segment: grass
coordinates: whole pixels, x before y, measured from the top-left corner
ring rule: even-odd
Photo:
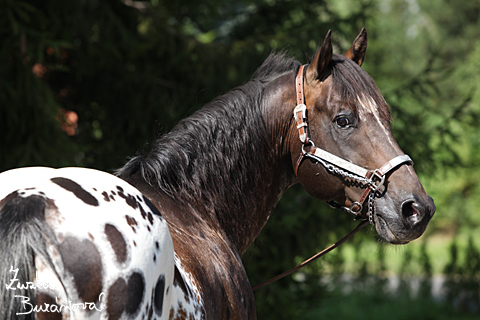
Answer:
[[[372,237],[372,241],[363,241],[359,244],[346,243],[333,257],[327,257],[322,269],[323,274],[331,275],[328,281],[327,290],[319,301],[318,306],[308,311],[302,319],[371,320],[405,320],[417,319],[424,320],[461,320],[480,319],[480,301],[478,301],[478,281],[480,274],[480,258],[479,254],[480,242],[480,228],[474,227],[464,232],[460,232],[456,235],[445,233],[427,234],[418,240],[403,246],[395,246],[376,242]],[[448,288],[448,292],[443,295],[432,295],[430,280],[437,275],[443,275],[445,279],[456,279]],[[447,266],[454,261],[453,278],[445,277]],[[393,278],[400,279],[400,285],[393,289],[386,284]],[[456,246],[457,259],[452,261],[452,243]],[[414,279],[417,285],[416,291],[410,281],[401,279]],[[335,261],[341,261],[341,267],[339,270]]]
[[[479,314],[472,313],[458,310],[453,305],[443,302],[439,302],[435,301],[429,297],[412,297],[407,294],[389,295],[382,291],[375,291],[371,288],[368,292],[357,290],[347,294],[341,294],[338,290],[329,294],[322,299],[318,307],[306,313],[304,319],[308,320],[321,319],[350,320],[409,320],[413,319],[426,320],[479,320]]]
[[[386,273],[388,275],[405,272],[405,266],[408,265],[408,272],[412,275],[421,275],[425,274],[425,259],[431,266],[431,274],[436,275],[444,273],[446,267],[451,261],[451,246],[455,242],[458,252],[458,261],[457,263],[461,265],[465,263],[469,241],[472,240],[475,247],[480,249],[480,237],[473,234],[480,234],[480,228],[476,228],[470,232],[465,232],[456,236],[440,233],[422,236],[421,238],[406,245],[397,246],[383,243],[379,243],[372,237],[371,241],[363,241],[361,245],[357,246],[347,243],[343,244],[339,251],[344,264],[344,272],[352,274],[357,272],[359,268],[359,262],[366,263],[369,273],[378,272]],[[326,267],[325,270],[327,273],[332,272],[334,267],[330,268]],[[379,267],[382,260],[385,265]]]

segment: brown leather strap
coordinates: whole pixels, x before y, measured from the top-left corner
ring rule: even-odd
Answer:
[[[304,159],[305,158],[305,154],[303,153],[302,152],[297,160],[296,165],[294,169],[294,172],[297,177],[298,174],[298,169],[301,163]]]
[[[411,163],[412,161],[409,156],[405,155],[401,155],[392,159],[383,165],[381,168],[374,171],[369,171],[365,178],[370,179],[375,175],[380,181],[377,186],[371,185],[368,186],[358,201],[354,203],[350,209],[355,212],[359,212],[362,208],[363,204],[371,192],[374,192],[382,185],[385,178],[385,175],[393,169],[402,164],[410,162]]]
[[[381,176],[385,175],[385,174],[393,168],[393,165],[390,160],[389,162],[385,163],[381,168],[377,170],[377,173]]]
[[[297,105],[304,104],[305,104],[304,96],[305,98],[304,92],[303,77],[304,73],[304,69],[306,65],[302,65],[299,69],[297,74],[296,77],[296,81],[297,101]]]
[[[365,201],[370,194],[373,190],[373,188],[370,184],[365,190],[359,200],[355,202],[354,203],[350,208],[351,211],[353,212],[357,212],[358,214],[358,216],[360,216],[365,219],[368,219],[368,216],[365,216],[364,213],[361,212],[363,208],[363,205]]]
[[[304,144],[309,144],[310,140],[308,130],[307,115],[307,111],[305,103],[304,86],[303,76],[304,74],[304,69],[306,65],[302,65],[299,69],[295,80],[296,84],[296,89],[297,105],[294,111],[294,115],[300,139]]]
[[[376,170],[376,174],[380,176],[384,176],[385,175],[390,171],[395,168],[399,165],[406,163],[412,163],[410,164],[414,163],[408,155],[401,155],[392,159],[383,165],[380,169]]]

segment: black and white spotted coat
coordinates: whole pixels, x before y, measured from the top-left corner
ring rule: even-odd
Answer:
[[[37,308],[31,311],[37,313],[37,318],[62,315],[62,319],[181,319],[202,317],[202,301],[188,273],[184,272],[176,259],[168,227],[160,212],[136,189],[126,182],[110,174],[92,169],[76,168],[57,169],[37,167],[10,170],[0,174],[0,210],[14,200],[32,199],[43,202],[45,222],[52,230],[57,240],[57,245],[47,244],[48,252],[54,267],[53,271],[43,256],[35,255],[35,293]],[[17,312],[28,312],[31,308],[25,299],[24,309]],[[0,270],[3,274],[12,270]],[[14,269],[22,266],[10,266]]]

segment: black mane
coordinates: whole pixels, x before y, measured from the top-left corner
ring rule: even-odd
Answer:
[[[249,207],[243,202],[250,197],[244,195],[245,183],[254,183],[262,174],[263,169],[258,163],[267,163],[268,159],[262,158],[269,152],[261,152],[268,149],[264,122],[261,113],[261,103],[263,90],[268,83],[287,72],[292,72],[299,63],[282,53],[280,54],[271,54],[257,70],[250,81],[217,98],[189,117],[180,121],[171,132],[164,135],[152,144],[151,150],[134,157],[122,168],[115,173],[119,176],[125,178],[139,172],[144,180],[151,185],[159,188],[168,195],[186,203],[202,203],[207,210],[228,212],[228,208],[232,206]]]

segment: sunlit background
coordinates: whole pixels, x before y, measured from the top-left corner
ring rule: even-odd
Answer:
[[[167,132],[174,124],[220,94],[247,81],[270,52],[284,50],[305,64],[331,28],[335,54],[345,52],[363,26],[368,31],[368,46],[364,68],[375,80],[392,110],[394,134],[401,147],[415,161],[415,168],[427,191],[435,199],[437,211],[425,234],[413,243],[399,247],[380,242],[372,228],[364,230],[346,245],[304,269],[256,293],[258,319],[478,319],[480,315],[480,136],[478,129],[480,108],[480,2],[448,0],[210,0],[152,1],[108,0],[4,0],[0,5],[0,171],[23,166],[87,166],[111,172],[160,134]],[[306,194],[299,186],[294,186],[284,197],[256,243],[243,257],[253,285],[292,267],[353,229],[356,224],[346,213],[337,212]]]

